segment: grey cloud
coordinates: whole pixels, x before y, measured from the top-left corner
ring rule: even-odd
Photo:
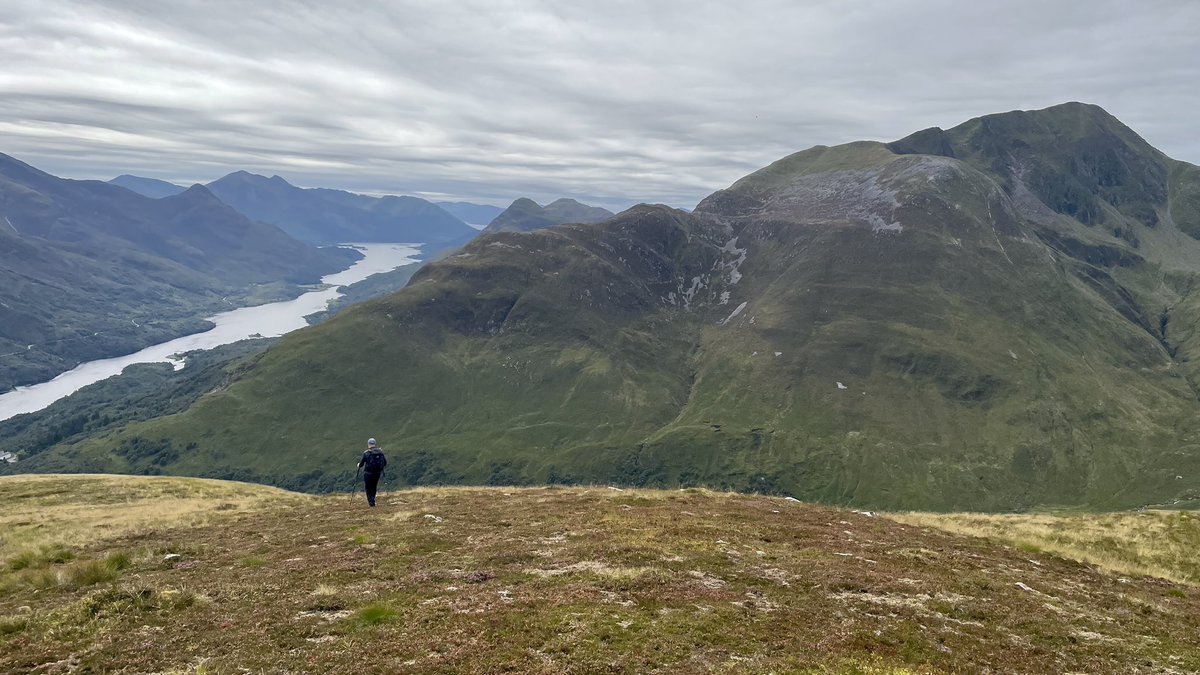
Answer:
[[[281,174],[298,184],[471,199],[502,204],[521,194],[540,199],[574,196],[617,208],[642,200],[688,206],[752,170],[798,149],[865,138],[891,140],[926,126],[950,126],[980,114],[1080,100],[1101,104],[1171,156],[1200,163],[1200,145],[1188,114],[1200,103],[1200,46],[1191,33],[1200,22],[1200,4],[1183,0],[1060,2],[1021,0],[983,5],[945,0],[697,3],[484,1],[343,3],[185,0],[170,3],[130,0],[104,2],[0,0],[0,131],[3,151],[62,175],[103,178],[128,171],[182,182],[207,181],[235,168]]]

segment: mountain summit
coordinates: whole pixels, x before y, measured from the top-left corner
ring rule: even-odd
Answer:
[[[649,486],[708,485],[870,507],[1005,510],[1045,504],[1120,508],[1200,498],[1200,341],[1192,327],[1200,322],[1200,168],[1168,158],[1095,105],[1067,104],[1046,109],[986,116],[947,130],[930,129],[901,140],[815,147],[783,158],[703,200],[692,214],[644,204],[599,223],[483,235],[453,256],[424,268],[402,292],[352,309],[323,325],[287,336],[224,389],[199,400],[189,411],[69,448],[110,470],[155,470],[257,480],[307,489],[331,489],[345,460],[335,449],[364,430],[399,443],[388,456],[403,484],[621,482]],[[62,448],[19,462],[32,471],[69,467]],[[286,457],[260,454],[262,439],[287,437]],[[152,442],[174,461],[123,452]],[[363,382],[387,382],[363,402]]]
[[[569,223],[596,223],[611,217],[613,213],[603,208],[590,206],[568,198],[561,198],[543,207],[529,198],[518,198],[506,210],[494,218],[484,230],[485,233],[506,232],[524,232]]]
[[[120,186],[151,198],[159,198],[176,195],[182,192],[187,188],[169,182],[156,179],[124,174],[107,181],[111,184]]]

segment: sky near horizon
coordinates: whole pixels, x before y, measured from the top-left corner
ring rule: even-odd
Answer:
[[[0,0],[0,151],[63,177],[108,179],[126,172],[186,184],[209,181],[237,169],[282,176],[295,184],[506,205],[520,195],[545,203],[563,195],[615,209],[645,201],[691,208],[700,198],[793,151],[863,139],[890,141],[929,126],[949,127],[979,115],[1080,100],[1101,105],[1171,157],[1200,164],[1195,111],[1200,108],[1200,3],[1187,0],[1014,0],[986,5],[955,0],[746,0],[734,3],[655,1],[556,2],[524,0],[349,2],[254,0]]]

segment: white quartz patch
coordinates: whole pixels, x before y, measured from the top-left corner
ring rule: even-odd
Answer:
[[[720,323],[721,326],[725,325],[741,313],[747,306],[749,302],[743,302],[738,305],[728,317]]]

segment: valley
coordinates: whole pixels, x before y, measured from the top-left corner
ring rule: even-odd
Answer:
[[[318,288],[293,299],[234,309],[203,319],[212,328],[148,347],[133,354],[85,363],[49,381],[24,387],[0,395],[0,422],[23,413],[35,412],[88,385],[118,374],[130,365],[163,361],[175,363],[176,370],[185,366],[184,362],[176,359],[178,354],[210,349],[240,340],[275,337],[306,326],[306,317],[314,313],[326,311],[329,304],[341,296],[340,288],[355,284],[377,274],[382,274],[403,266],[416,264],[420,246],[388,244],[347,245],[363,256],[345,270],[324,276]]]

